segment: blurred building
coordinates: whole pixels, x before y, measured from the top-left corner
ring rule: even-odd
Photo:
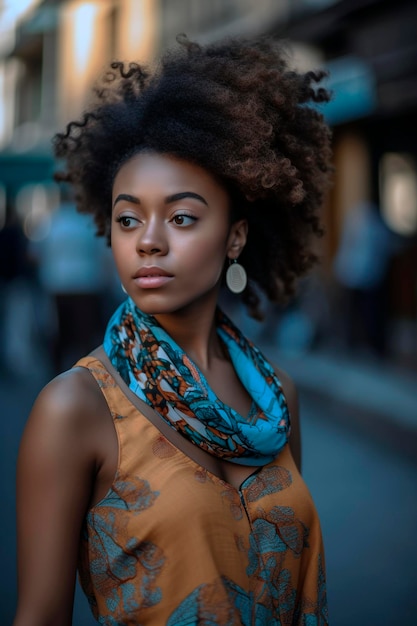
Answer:
[[[54,166],[49,143],[53,133],[78,116],[87,102],[93,82],[111,59],[150,61],[164,48],[174,43],[176,34],[183,32],[203,42],[231,35],[263,33],[290,39],[294,53],[293,63],[302,70],[326,66],[330,72],[328,84],[334,93],[334,100],[323,110],[334,131],[335,183],[325,211],[328,237],[323,245],[324,269],[328,282],[332,282],[332,260],[337,250],[346,213],[365,201],[378,206],[387,225],[399,238],[401,244],[389,265],[388,288],[388,306],[391,352],[405,362],[415,363],[417,359],[417,172],[417,45],[415,35],[417,5],[411,0],[230,0],[72,0],[0,0],[0,228],[7,203],[15,205],[25,221],[27,236],[36,230],[37,221],[57,203],[57,193],[50,178]]]
[[[417,366],[417,42],[416,38],[417,4],[411,0],[343,0],[336,2],[308,0],[294,0],[287,23],[278,27],[276,33],[321,50],[330,76],[328,83],[333,92],[333,101],[325,107],[325,114],[333,128],[334,138],[335,182],[326,212],[328,235],[324,252],[328,260],[329,271],[341,237],[342,224],[346,223],[346,214],[365,204],[371,203],[377,206],[384,221],[396,239],[388,266],[385,284],[386,298],[380,305],[387,320],[388,356],[408,365]]]
[[[135,60],[150,63],[165,45],[173,45],[176,34],[186,30],[189,35],[215,39],[227,33],[262,32],[266,29],[272,14],[278,19],[287,12],[287,3],[276,3],[272,0],[259,0],[255,5],[249,0],[234,2],[215,1],[208,3],[172,0],[0,0],[0,226],[3,221],[6,204],[17,203],[17,212],[23,213],[28,225],[34,221],[27,214],[31,194],[38,194],[37,204],[38,222],[58,199],[51,178],[54,165],[51,150],[51,136],[69,121],[78,117],[88,101],[93,83],[112,59]],[[46,205],[40,206],[39,197],[42,193]],[[29,225],[26,234],[31,235]],[[39,183],[43,189],[39,194]],[[24,206],[20,209],[24,195]]]

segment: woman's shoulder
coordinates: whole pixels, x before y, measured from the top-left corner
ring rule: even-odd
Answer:
[[[104,412],[108,411],[108,407],[97,383],[87,368],[78,366],[66,371],[52,379],[40,392],[35,402],[29,419],[37,421],[39,425],[49,425],[54,428],[71,429],[81,429],[90,427]]]
[[[19,466],[23,475],[29,465],[43,477],[51,472],[56,476],[62,475],[62,468],[66,468],[75,475],[87,476],[102,466],[106,457],[114,448],[114,433],[112,417],[106,401],[93,377],[87,369],[82,367],[76,367],[61,374],[49,382],[39,393],[25,426],[20,445],[19,458]]]

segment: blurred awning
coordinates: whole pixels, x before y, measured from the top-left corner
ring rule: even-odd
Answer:
[[[52,182],[54,163],[52,155],[45,153],[18,153],[4,152],[0,154],[0,184],[6,187],[8,193],[14,195],[20,188],[26,184],[44,182]]]
[[[326,68],[329,72],[329,77],[326,86],[332,93],[332,100],[322,108],[325,117],[330,125],[343,123],[369,115],[377,108],[377,95],[376,80],[372,69],[368,63],[359,57],[348,55],[326,63]]]

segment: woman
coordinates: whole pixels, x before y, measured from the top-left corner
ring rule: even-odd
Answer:
[[[284,52],[270,40],[234,41],[203,47],[180,37],[181,49],[167,54],[154,74],[135,64],[112,63],[89,111],[55,138],[56,154],[66,163],[61,178],[75,186],[79,210],[93,214],[99,235],[107,235],[127,298],[108,323],[103,347],[48,384],[36,401],[23,436],[18,465],[19,603],[14,625],[70,625],[76,567],[94,614],[100,624],[224,624],[327,624],[323,554],[319,522],[310,495],[300,476],[300,451],[296,393],[287,375],[272,366],[217,307],[223,279],[259,317],[259,287],[274,302],[293,292],[294,281],[312,265],[311,238],[321,233],[316,214],[327,184],[330,158],[329,132],[313,103],[327,100],[326,91],[313,89],[322,73],[297,74],[287,68]]]

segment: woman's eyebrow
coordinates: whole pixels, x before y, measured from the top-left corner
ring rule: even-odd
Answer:
[[[113,204],[113,208],[119,201],[124,200],[125,200],[134,204],[140,204],[140,200],[136,197],[129,194],[120,193],[116,198]]]
[[[192,192],[185,191],[170,195],[170,196],[166,197],[165,202],[168,204],[186,198],[192,198],[196,199],[201,202],[207,206],[208,206],[208,204],[206,200],[200,195],[196,193]]]
[[[208,206],[207,201],[200,195],[196,193],[187,191],[185,192],[180,192],[166,197],[165,202],[168,204],[178,201],[185,198],[193,198],[199,201]],[[113,204],[113,208],[120,201],[124,200],[130,202],[134,204],[140,205],[140,200],[136,197],[129,194],[121,193],[116,198]]]

